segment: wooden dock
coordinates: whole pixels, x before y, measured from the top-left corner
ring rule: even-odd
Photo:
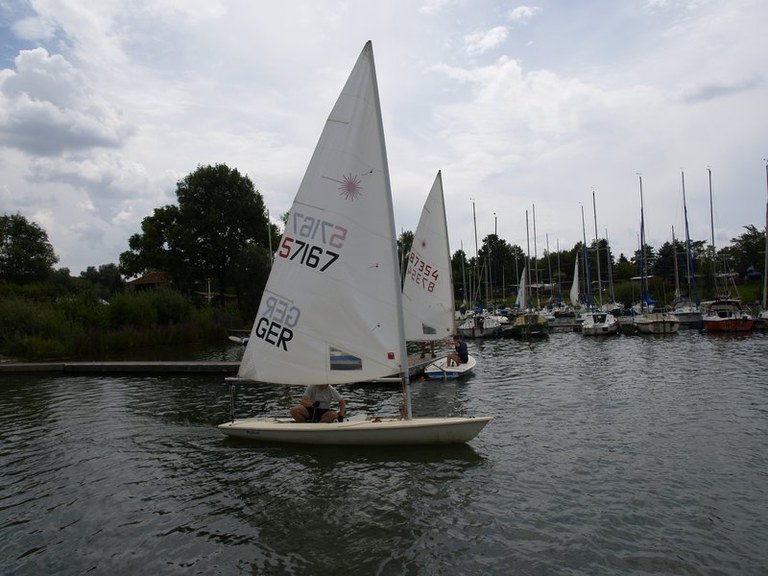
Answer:
[[[11,362],[0,363],[0,375],[31,373],[74,374],[160,374],[199,373],[203,374],[207,373],[231,375],[236,374],[240,363],[228,361],[118,361],[114,362],[35,362],[31,363]]]
[[[109,362],[91,361],[81,361],[79,362],[0,362],[0,376],[14,374],[37,373],[64,374],[212,374],[237,375],[240,361],[113,361]],[[426,360],[412,354],[409,358],[409,369],[411,376],[418,374],[431,359]],[[391,378],[383,378],[377,381],[386,382],[396,382],[400,380],[396,375]]]

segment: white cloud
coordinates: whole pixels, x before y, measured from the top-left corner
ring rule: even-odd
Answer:
[[[55,34],[55,26],[50,20],[39,17],[27,17],[18,21],[13,24],[13,31],[18,37],[24,40],[48,40],[53,38]]]
[[[22,52],[15,59],[16,71],[4,70],[0,73],[0,145],[17,148],[33,155],[57,155],[72,150],[81,150],[99,146],[118,147],[131,131],[121,120],[119,111],[89,88],[86,78],[60,55],[50,55],[43,47]]]
[[[679,170],[686,168],[691,226],[697,239],[709,236],[705,165],[712,166],[715,180],[717,244],[724,244],[760,215],[764,202],[765,113],[764,55],[768,40],[762,32],[768,5],[757,0],[727,2],[561,3],[544,11],[537,5],[510,7],[454,0],[337,1],[260,5],[244,0],[139,1],[135,2],[67,0],[52,3],[33,0],[23,9],[0,9],[16,37],[3,42],[0,83],[0,210],[41,218],[62,262],[73,270],[115,261],[152,209],[174,201],[175,182],[201,164],[226,163],[251,177],[274,217],[287,210],[327,114],[365,40],[373,39],[399,228],[413,229],[436,170],[443,169],[453,249],[474,244],[470,197],[476,202],[480,239],[488,233],[496,211],[502,238],[525,245],[525,211],[535,204],[540,233],[568,248],[581,239],[580,203],[590,204],[592,187],[597,193],[599,225],[607,227],[618,251],[631,252],[636,242],[639,206],[636,172],[644,175],[649,241],[664,242],[678,214]]]
[[[540,7],[530,6],[520,6],[511,10],[508,14],[508,19],[517,24],[526,24],[536,16],[542,13],[543,11]]]
[[[467,54],[471,56],[480,55],[501,45],[507,37],[508,31],[506,27],[501,26],[497,26],[485,32],[479,32],[465,36],[464,41]]]

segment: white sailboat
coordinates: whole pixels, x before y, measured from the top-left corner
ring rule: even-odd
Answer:
[[[404,398],[403,417],[364,419],[330,423],[298,423],[288,418],[234,419],[218,426],[224,434],[261,441],[316,444],[377,445],[464,443],[474,438],[492,417],[448,417],[412,418],[403,309],[392,199],[372,45],[370,41],[364,47],[330,115],[295,198],[238,373],[238,380],[290,385],[339,384],[368,381],[401,373]]]
[[[766,202],[766,215],[764,235],[765,235],[764,252],[763,283],[762,307],[755,320],[755,326],[761,329],[765,329],[768,328],[768,199]],[[766,184],[768,188],[768,162],[766,165]]]
[[[581,334],[588,336],[596,336],[618,334],[619,323],[617,318],[612,313],[606,312],[589,311],[583,314],[583,321],[581,325]]]
[[[451,338],[456,332],[452,274],[446,213],[441,172],[438,172],[424,206],[414,236],[403,285],[403,307],[405,316],[406,341],[435,342]],[[476,365],[476,359],[470,355],[466,363],[448,366],[448,357],[443,357],[428,365],[423,372],[428,379],[454,379],[471,374]]]
[[[685,245],[687,289],[687,294],[683,296],[680,286],[679,279],[678,262],[676,250],[676,241],[673,226],[672,230],[675,278],[675,297],[673,301],[673,312],[680,322],[681,326],[695,327],[702,328],[702,311],[699,305],[696,287],[695,263],[692,254],[687,212],[684,172],[681,172],[682,195],[685,231]]]
[[[656,312],[647,308],[650,298],[648,284],[648,265],[646,255],[644,214],[642,176],[639,175],[641,207],[641,221],[640,236],[641,292],[640,313],[634,317],[634,324],[638,332],[646,334],[653,334],[660,335],[675,334],[679,331],[680,321],[675,315],[667,312]]]

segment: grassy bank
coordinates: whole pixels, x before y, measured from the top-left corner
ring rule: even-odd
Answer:
[[[153,290],[145,292],[116,294],[108,304],[87,295],[69,296],[55,299],[33,298],[28,295],[5,295],[0,301],[0,356],[20,360],[48,360],[97,356],[106,357],[111,353],[133,349],[165,345],[221,340],[226,337],[227,330],[235,321],[235,314],[209,307],[198,307],[181,294],[170,290]]]

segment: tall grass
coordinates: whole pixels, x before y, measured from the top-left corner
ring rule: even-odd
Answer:
[[[70,296],[56,300],[6,294],[0,301],[0,355],[23,360],[38,360],[102,356],[124,350],[162,345],[187,343],[225,338],[226,328],[235,322],[229,313],[205,307],[200,309],[180,293],[165,289],[115,295],[110,304],[104,304],[88,295]]]

